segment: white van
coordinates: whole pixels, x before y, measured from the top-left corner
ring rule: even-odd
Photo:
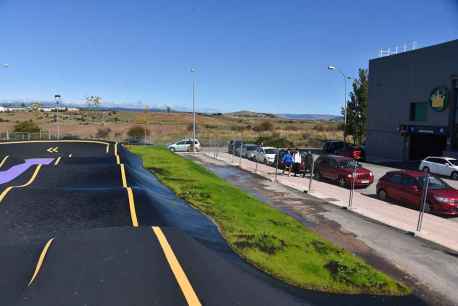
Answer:
[[[168,149],[172,152],[188,152],[192,151],[192,144],[193,140],[191,139],[184,139],[182,140],[172,144],[168,145]],[[195,139],[195,149],[196,151],[200,151],[200,143],[198,139]]]

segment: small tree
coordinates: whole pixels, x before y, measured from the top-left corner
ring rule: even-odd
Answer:
[[[367,121],[368,99],[368,73],[367,69],[359,69],[358,75],[358,79],[353,81],[353,89],[350,95],[350,100],[347,105],[347,122],[346,127],[344,133],[346,135],[352,135],[354,143],[360,145],[365,137],[367,133]]]
[[[14,127],[14,132],[21,133],[35,133],[40,132],[40,128],[39,127],[35,122],[31,120],[27,120],[27,121],[18,122]]]
[[[127,133],[128,136],[134,138],[140,138],[145,136],[145,127],[141,126],[134,126],[130,128],[129,129]],[[150,132],[147,128],[146,131],[146,135],[149,135]]]

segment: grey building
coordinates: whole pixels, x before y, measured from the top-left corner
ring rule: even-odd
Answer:
[[[457,120],[456,107],[458,92],[458,39],[445,43],[398,54],[370,60],[369,67],[368,131],[366,145],[366,153],[368,160],[387,161],[418,160],[430,155],[453,154],[458,151],[456,125]]]

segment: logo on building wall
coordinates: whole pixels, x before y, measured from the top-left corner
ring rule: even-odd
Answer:
[[[430,104],[432,109],[436,111],[441,112],[445,110],[447,108],[448,104],[448,89],[445,87],[436,87],[432,92],[429,99]]]

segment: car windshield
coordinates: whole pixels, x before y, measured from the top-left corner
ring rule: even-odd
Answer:
[[[339,164],[338,164],[340,168],[360,168],[361,166],[357,161],[353,160],[346,160],[339,162]]]
[[[450,188],[450,186],[442,180],[438,178],[433,176],[429,176],[429,181],[428,188],[431,189],[443,189]],[[417,179],[422,187],[424,186],[426,181],[426,177],[424,176],[420,177]]]
[[[277,152],[277,150],[275,149],[265,149],[265,153],[268,154],[276,154]]]
[[[257,149],[257,146],[255,145],[249,145],[245,147],[247,149],[245,150],[252,151],[253,151]]]
[[[448,160],[452,165],[457,166],[458,164],[458,160],[456,159],[451,159],[449,160]]]

